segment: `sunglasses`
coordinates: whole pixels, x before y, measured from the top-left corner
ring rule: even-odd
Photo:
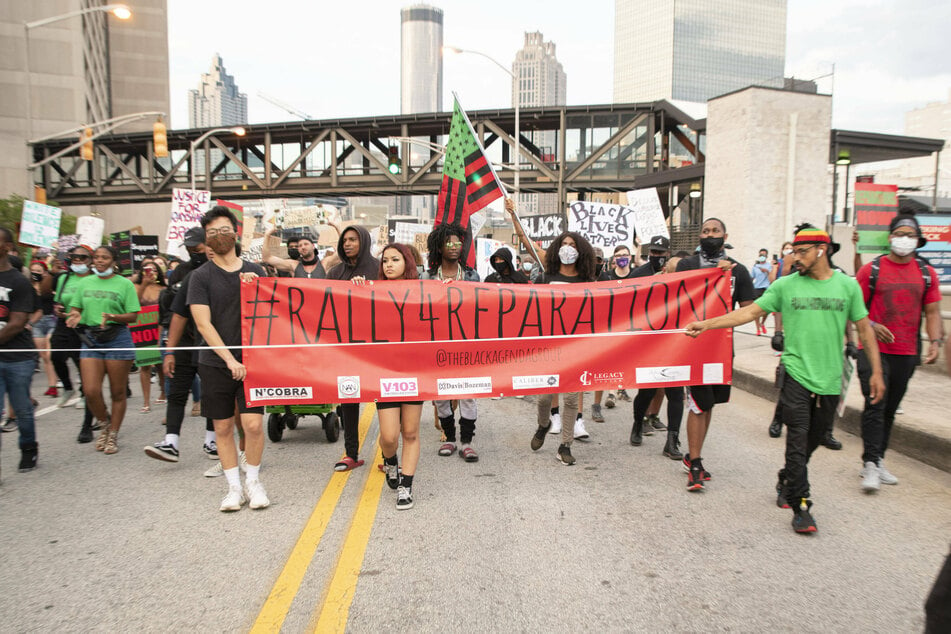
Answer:
[[[86,255],[76,254],[72,254],[68,257],[70,261],[74,261],[81,262],[89,260],[90,256]]]

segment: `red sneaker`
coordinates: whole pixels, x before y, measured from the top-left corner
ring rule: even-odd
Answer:
[[[48,388],[48,389],[44,394],[45,396],[56,397],[58,396],[58,389],[54,386],[52,386]]]

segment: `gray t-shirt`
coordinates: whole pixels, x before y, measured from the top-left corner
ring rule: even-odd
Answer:
[[[240,273],[254,272],[263,277],[266,273],[259,265],[243,261],[241,270],[229,273],[212,261],[192,272],[189,279],[187,301],[189,306],[198,304],[210,306],[212,324],[236,360],[242,361],[242,349],[229,347],[241,345],[241,328]],[[213,350],[201,350],[199,357],[199,364],[220,367],[227,367],[225,361]]]

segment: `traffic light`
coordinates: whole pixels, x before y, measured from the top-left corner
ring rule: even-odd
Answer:
[[[81,134],[80,139],[83,143],[80,148],[80,155],[83,160],[90,161],[94,159],[93,145],[92,138],[94,133],[91,127],[85,127]]]
[[[153,148],[154,156],[158,158],[164,158],[168,156],[168,148],[167,141],[166,128],[160,116],[159,118],[153,125]]]
[[[401,171],[401,161],[399,155],[399,148],[396,146],[389,146],[388,151],[388,171],[392,174],[399,174]]]

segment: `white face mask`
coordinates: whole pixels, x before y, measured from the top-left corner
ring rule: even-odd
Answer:
[[[916,249],[918,245],[918,237],[891,237],[890,240],[891,251],[896,255],[900,257],[904,257],[912,254]]]
[[[529,261],[530,262],[524,262],[522,263],[522,267],[523,271],[527,272],[531,271],[532,267],[533,267],[533,263]]]
[[[565,264],[572,264],[577,261],[579,254],[576,248],[569,245],[564,245],[560,247],[558,254],[560,261]]]

